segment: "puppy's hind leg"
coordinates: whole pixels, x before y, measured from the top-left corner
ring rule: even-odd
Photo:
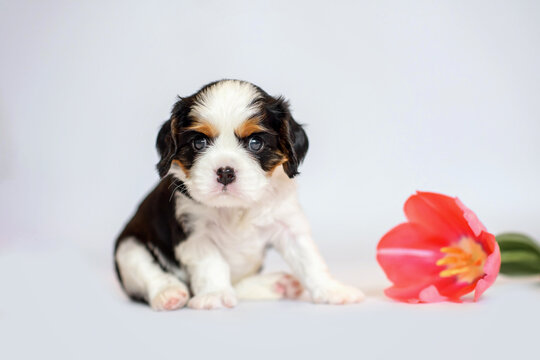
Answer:
[[[115,259],[124,289],[130,296],[135,297],[142,298],[147,301],[154,310],[174,310],[183,307],[187,302],[189,298],[189,291],[186,285],[176,277],[170,273],[164,271],[156,262],[146,247],[133,237],[122,239],[115,253]]]
[[[299,281],[296,278],[289,274],[281,272],[276,273],[261,274],[248,277],[243,279],[234,285],[235,290],[238,297],[243,300],[275,300],[287,298],[290,299],[297,299],[303,294],[303,288]]]

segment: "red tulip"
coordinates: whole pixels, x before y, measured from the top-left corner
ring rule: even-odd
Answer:
[[[435,193],[418,192],[405,202],[404,211],[408,221],[397,226],[383,236],[377,247],[377,260],[393,285],[384,291],[386,295],[396,300],[412,303],[424,302],[453,301],[459,302],[462,296],[474,291],[474,301],[477,301],[481,294],[493,284],[499,272],[501,258],[499,248],[494,236],[488,232],[473,212],[463,205],[459,199]]]

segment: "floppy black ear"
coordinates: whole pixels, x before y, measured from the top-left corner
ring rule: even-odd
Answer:
[[[172,118],[163,124],[158,134],[156,142],[156,147],[160,156],[160,159],[156,166],[160,177],[164,177],[168,173],[171,163],[173,157],[176,151],[176,146],[171,127],[172,122]]]
[[[156,166],[160,176],[161,177],[165,176],[168,172],[173,158],[176,154],[177,150],[176,135],[184,123],[190,108],[187,104],[190,98],[184,98],[178,97],[178,100],[173,107],[170,119],[163,124],[158,134],[156,142],[156,147],[160,156],[160,160]]]
[[[305,157],[309,146],[309,142],[306,134],[301,125],[296,122],[292,116],[287,101],[280,97],[268,105],[268,110],[272,113],[274,120],[278,122],[279,126],[280,147],[287,159],[283,166],[285,173],[291,178],[299,174],[298,167]]]

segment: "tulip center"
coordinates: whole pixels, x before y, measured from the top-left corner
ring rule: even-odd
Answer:
[[[445,247],[441,248],[441,252],[446,254],[445,256],[437,261],[436,265],[441,266],[446,266],[446,269],[438,273],[442,277],[446,277],[457,276],[458,281],[463,282],[471,283],[484,274],[483,269],[487,256],[481,245],[469,237],[463,237],[458,243],[453,246]]]

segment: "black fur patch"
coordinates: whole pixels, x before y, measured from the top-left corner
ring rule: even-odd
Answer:
[[[301,125],[294,120],[290,111],[288,103],[284,98],[280,97],[275,98],[267,94],[260,88],[258,90],[264,95],[257,103],[262,108],[263,120],[263,125],[277,133],[278,144],[277,148],[287,159],[283,166],[286,173],[291,178],[299,174],[298,167],[304,159],[307,153],[309,146],[308,138]]]
[[[254,158],[258,161],[261,167],[265,171],[269,171],[275,168],[278,164],[284,160],[285,155],[280,151],[279,146],[279,139],[277,135],[265,132],[258,132],[244,138],[240,138],[239,140],[241,143],[251,155]],[[263,140],[263,145],[262,149],[258,152],[254,152],[250,151],[248,146],[251,138],[256,136]]]
[[[116,242],[114,252],[115,254],[122,241],[130,237],[134,237],[149,249],[149,253],[153,256],[156,262],[165,269],[164,264],[161,264],[153,249],[157,249],[162,256],[170,263],[180,267],[180,264],[174,254],[174,249],[178,244],[186,239],[188,235],[186,228],[175,218],[175,207],[174,192],[179,191],[182,184],[179,180],[175,180],[171,175],[163,178],[153,191],[145,198],[137,210],[135,214],[125,227],[119,236]],[[117,268],[118,279],[122,282],[121,276]]]
[[[207,139],[209,146],[213,140],[195,131],[184,131],[177,135],[177,150],[174,159],[180,161],[186,170],[190,170],[194,163],[197,157],[202,154],[205,150],[199,151],[195,150],[192,145],[193,140],[198,137],[204,137]]]

